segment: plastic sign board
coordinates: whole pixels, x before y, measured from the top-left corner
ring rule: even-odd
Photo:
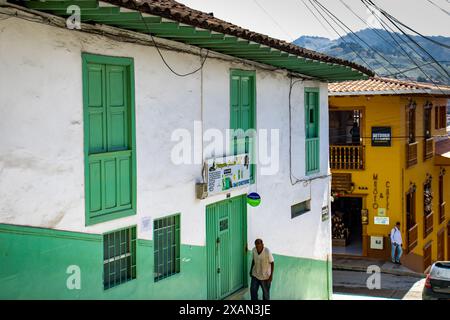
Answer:
[[[384,208],[378,208],[378,216],[381,217],[385,217],[386,215],[386,209]]]
[[[374,224],[377,225],[389,225],[389,217],[383,217],[375,216],[374,219]]]
[[[372,135],[371,137],[372,143],[371,145],[375,147],[378,146],[385,146],[390,147],[391,145],[391,141],[392,137],[391,132],[391,127],[372,127]]]
[[[210,159],[206,161],[207,175],[208,195],[217,194],[237,188],[249,185],[250,183],[250,166],[248,154],[243,154],[230,156]]]
[[[383,250],[383,237],[381,236],[371,236],[370,239],[370,248],[372,249]]]

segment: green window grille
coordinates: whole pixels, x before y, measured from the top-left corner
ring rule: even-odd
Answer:
[[[104,288],[105,290],[121,284],[136,278],[136,227],[132,227],[105,234],[103,235],[104,253],[104,271],[103,275],[104,279]]]
[[[311,206],[310,204],[310,200],[308,200],[291,206],[291,217],[292,219],[310,211]]]
[[[154,220],[154,281],[156,282],[180,272],[180,214],[174,215]]]

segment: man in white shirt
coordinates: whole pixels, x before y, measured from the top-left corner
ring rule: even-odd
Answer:
[[[259,286],[261,286],[263,294],[263,300],[270,300],[270,288],[272,280],[274,269],[274,260],[272,255],[269,249],[264,247],[263,241],[260,239],[255,239],[255,246],[252,251],[252,257],[253,255],[252,263],[250,271],[251,281],[251,285],[250,289],[251,293],[251,300],[258,300],[258,294]]]
[[[395,227],[391,230],[390,236],[391,242],[391,259],[393,263],[400,264],[400,258],[402,254],[402,238],[400,228],[400,222],[397,222]]]

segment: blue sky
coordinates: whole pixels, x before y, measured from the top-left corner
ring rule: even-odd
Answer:
[[[280,39],[291,41],[302,35],[310,35],[323,36],[329,38],[337,38],[337,34],[324,22],[326,29],[322,26],[306,8],[302,0],[177,0],[190,7],[207,12],[213,12],[215,16],[248,29]],[[374,0],[375,3],[398,19],[414,29],[426,35],[439,35],[450,36],[450,16],[432,4],[433,3],[450,12],[450,0]],[[339,0],[318,0],[354,31],[367,27],[367,25],[354,16]],[[341,0],[351,8],[366,22],[377,21],[367,10],[360,0]],[[309,5],[309,0],[303,0]]]

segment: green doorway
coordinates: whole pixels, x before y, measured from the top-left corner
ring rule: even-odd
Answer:
[[[247,265],[246,261],[247,245],[247,237],[246,233],[247,225],[246,195],[243,195],[206,206],[206,230],[207,262],[207,295],[208,299],[213,300],[223,299],[247,285]]]

